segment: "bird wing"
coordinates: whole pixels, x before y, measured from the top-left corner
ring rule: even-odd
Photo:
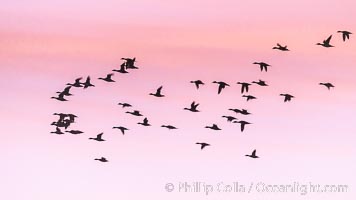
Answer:
[[[332,35],[331,35],[325,40],[323,41],[328,44],[329,44],[332,37]]]
[[[160,86],[157,90],[156,94],[161,94],[161,89],[162,91],[163,86]]]
[[[126,64],[126,62],[125,62],[121,64],[120,70],[125,70]]]
[[[196,109],[196,107],[200,104],[195,104],[195,102],[194,100],[191,104],[191,109]]]
[[[70,90],[72,86],[69,86],[65,88],[64,91],[65,93],[69,93]]]
[[[111,79],[111,77],[115,74],[111,73],[109,75],[108,73],[106,79]]]
[[[97,135],[97,139],[101,139],[103,134],[104,133],[101,133]]]
[[[256,151],[255,149],[252,153],[252,156],[256,156]]]
[[[241,125],[241,132],[243,132],[244,131],[245,123],[240,123]]]
[[[74,81],[79,83],[82,78],[82,77],[75,79],[76,80]]]
[[[225,86],[223,84],[219,84],[218,93],[219,94],[220,94],[222,90]]]
[[[283,48],[282,47],[278,42],[277,45],[279,48]]]
[[[143,121],[145,125],[146,124],[148,123],[148,119],[146,118],[145,117]]]

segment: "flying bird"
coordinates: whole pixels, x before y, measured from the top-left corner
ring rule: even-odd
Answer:
[[[284,96],[284,102],[291,101],[292,98],[296,98],[295,97],[289,94],[280,94],[280,96]]]
[[[197,108],[199,105],[200,104],[196,104],[195,101],[193,101],[190,106],[190,108],[184,108],[184,110],[188,110],[192,112],[199,112],[201,111],[197,110]]]
[[[122,63],[119,70],[115,69],[111,71],[122,73],[128,73],[130,72],[126,71],[126,67],[124,62],[123,65]]]
[[[164,125],[160,126],[166,128],[170,130],[174,129],[178,129],[177,128],[171,125]]]
[[[245,128],[245,125],[250,124],[252,124],[246,121],[235,121],[232,123],[240,123],[240,128],[241,132],[243,132]]]
[[[277,46],[276,46],[271,49],[275,49],[283,51],[288,51],[290,50],[286,47],[288,46],[283,46],[278,43],[277,42]]]
[[[265,81],[260,80],[259,81],[255,81],[251,82],[254,83],[260,86],[268,86]]]
[[[251,95],[245,95],[241,96],[244,97],[248,100],[247,101],[255,99],[257,99],[257,98]]]
[[[208,128],[214,130],[222,130],[215,124],[211,125],[213,126],[207,126],[204,128]]]
[[[200,84],[201,85],[205,85],[204,84],[201,80],[196,80],[194,81],[190,81],[190,83],[194,83],[197,89],[199,89]]]
[[[141,122],[137,123],[144,126],[150,126],[152,125],[148,123],[148,119],[146,118],[144,118],[143,123]]]
[[[143,116],[140,112],[140,111],[135,110],[132,112],[127,111],[126,113],[128,113],[135,116]]]
[[[331,47],[335,47],[331,45],[330,46],[330,41],[332,37],[332,35],[330,35],[327,39],[322,42],[324,43],[318,43],[315,45],[320,45],[327,48]]]
[[[105,157],[101,157],[100,159],[97,158],[93,160],[97,160],[101,162],[108,162],[108,161]]]
[[[125,131],[128,130],[130,130],[126,128],[121,126],[117,126],[119,127],[113,127],[113,129],[118,129],[123,133],[121,134],[125,135]]]
[[[89,87],[94,87],[96,86],[91,83],[91,79],[89,75],[86,80],[83,84],[84,85],[84,89],[85,89]]]
[[[196,144],[201,145],[201,150],[203,150],[206,146],[210,146],[210,144],[206,143],[197,142]]]
[[[219,85],[218,90],[218,94],[220,94],[222,90],[223,89],[227,86],[231,86],[230,85],[224,82],[218,81],[220,82],[214,81],[211,83],[215,83]]]
[[[272,66],[268,64],[263,62],[255,62],[252,64],[258,64],[260,66],[260,70],[263,71],[264,69],[267,73],[267,68],[270,66]]]
[[[335,86],[333,84],[329,83],[320,83],[318,84],[323,85],[327,87],[328,89],[329,91],[331,87],[332,88]]]
[[[103,80],[107,82],[115,82],[112,78],[112,76],[115,74],[111,73],[110,74],[106,74],[108,75],[104,78],[101,78],[101,77],[97,79]]]
[[[240,114],[239,113],[243,115],[248,115],[252,113],[250,113],[245,109],[228,109],[236,113],[236,114]]]
[[[346,41],[346,39],[349,39],[350,35],[351,34],[353,34],[351,32],[347,31],[338,31],[338,33],[342,33],[343,41]]]
[[[84,132],[77,130],[71,130],[69,131],[64,131],[72,134],[80,134]]]
[[[254,150],[251,155],[245,155],[245,156],[253,158],[258,158],[260,157],[256,156],[256,150]]]
[[[101,133],[97,135],[96,138],[90,138],[88,139],[95,140],[101,142],[102,141],[106,141],[103,139],[102,138],[103,133]]]
[[[245,91],[248,92],[249,88],[249,87],[251,84],[250,83],[242,82],[238,82],[236,83],[241,85],[241,93],[244,93]]]
[[[127,103],[119,103],[117,104],[122,106],[122,108],[128,107],[132,107],[132,105]]]
[[[236,120],[236,118],[232,116],[222,116],[222,117],[227,119],[228,122],[233,122],[231,121]]]
[[[75,79],[75,83],[73,84],[69,83],[65,84],[71,86],[76,87],[83,87],[81,82],[79,81],[82,80],[82,77]]]
[[[156,93],[152,93],[148,94],[156,97],[163,97],[165,96],[161,94],[161,93],[163,86],[160,86],[156,91]]]

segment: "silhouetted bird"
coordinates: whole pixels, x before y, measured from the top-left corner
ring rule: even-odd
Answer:
[[[214,81],[211,83],[215,83],[219,85],[218,90],[218,94],[220,94],[222,90],[223,89],[227,86],[231,86],[230,85],[224,82],[218,81],[220,82]]]
[[[251,95],[245,95],[241,96],[244,97],[248,100],[247,101],[255,99],[257,99],[257,98]]]
[[[75,87],[83,87],[81,82],[79,81],[82,80],[82,77],[75,79],[75,83],[74,84],[68,83],[67,84],[67,85]]]
[[[130,72],[126,71],[125,63],[121,64],[121,65],[119,70],[115,69],[111,71],[122,73],[128,73]]]
[[[245,155],[245,156],[253,158],[258,158],[260,157],[256,156],[256,150],[254,150],[251,155]]]
[[[195,84],[195,85],[198,90],[200,85],[204,85],[204,83],[200,80],[196,80],[194,81],[190,81],[190,82]]]
[[[213,126],[207,126],[204,128],[208,128],[214,130],[222,130],[215,124],[211,125]]]
[[[252,113],[250,113],[245,109],[228,109],[236,113],[236,114],[240,114],[239,113],[243,115],[248,115]]]
[[[85,89],[89,87],[94,87],[96,86],[91,83],[91,79],[89,75],[86,80],[83,84],[84,85],[84,89]]]
[[[80,134],[84,132],[77,130],[71,130],[69,131],[64,131],[72,134]]]
[[[134,57],[133,59],[129,58],[122,58],[120,59],[127,61],[125,62],[126,68],[127,69],[137,69],[139,68],[135,66],[134,63],[136,62],[136,58]]]
[[[330,35],[327,39],[322,42],[324,43],[318,43],[315,45],[320,45],[327,48],[331,47],[335,47],[331,45],[330,46],[330,41],[332,37],[332,35]]]
[[[101,162],[108,162],[108,160],[106,158],[102,157],[99,159],[97,158],[93,160],[97,160]]]
[[[61,93],[57,96],[59,97],[52,97],[50,98],[55,99],[59,101],[68,101],[68,100],[64,98],[64,94],[62,93]]]
[[[126,113],[133,114],[131,115],[138,116],[143,116],[140,112],[140,111],[135,110],[132,112],[127,111]]]
[[[277,42],[277,46],[272,48],[273,49],[275,49],[283,51],[288,51],[290,50],[286,47],[288,46],[282,46],[278,43]]]
[[[346,39],[349,39],[350,35],[351,34],[353,34],[351,32],[347,31],[338,31],[338,33],[342,33],[343,41],[346,41]]]
[[[296,98],[295,97],[289,94],[280,94],[280,96],[284,96],[284,102],[291,101],[292,98]]]
[[[178,129],[177,128],[171,125],[163,125],[160,127],[164,127],[170,130],[174,129]]]
[[[260,70],[263,71],[264,69],[267,73],[267,68],[270,66],[272,66],[268,64],[263,62],[255,62],[252,64],[258,64],[260,66]]]
[[[103,80],[107,82],[115,82],[112,78],[112,76],[115,74],[111,73],[110,74],[106,74],[108,75],[104,78],[99,78],[97,79]]]
[[[146,118],[144,118],[143,123],[141,122],[137,123],[144,126],[152,126],[148,123],[148,119]]]
[[[248,92],[249,88],[249,87],[251,84],[250,83],[242,82],[237,82],[237,84],[241,84],[241,93],[244,93],[245,91]]]
[[[197,108],[199,105],[200,104],[196,104],[195,101],[193,101],[190,106],[190,108],[184,108],[184,110],[188,110],[192,112],[199,112],[201,111],[197,110]]]
[[[52,132],[49,133],[59,134],[57,135],[64,134],[60,129],[61,128],[56,127],[56,131]]]
[[[205,148],[206,146],[210,146],[210,144],[206,143],[202,143],[198,142],[195,144],[201,145],[201,150]]]
[[[57,92],[55,93],[63,94],[65,96],[70,96],[74,95],[70,93],[70,90],[72,86],[70,86],[66,87],[62,92]]]
[[[88,139],[95,140],[101,142],[102,141],[106,141],[103,139],[102,138],[103,133],[101,133],[97,135],[96,138],[90,138]]]
[[[117,104],[122,106],[122,108],[128,107],[132,107],[132,105],[127,103],[119,103]]]
[[[125,131],[128,130],[130,130],[124,127],[120,126],[118,127],[113,127],[113,129],[118,129],[123,133],[121,134],[125,135]]]
[[[231,116],[222,116],[222,117],[227,119],[228,122],[231,122],[236,119],[235,117]]]
[[[265,81],[259,80],[258,82],[255,81],[251,82],[261,86],[268,86]]]
[[[331,87],[332,88],[335,86],[330,83],[320,83],[318,84],[323,85],[327,87],[328,89],[329,91]]]
[[[240,123],[240,128],[241,132],[243,132],[245,127],[245,125],[250,124],[251,124],[251,123],[244,121],[235,121],[232,123]]]
[[[165,96],[161,94],[161,93],[163,86],[160,86],[156,91],[156,93],[151,93],[148,95],[152,95],[156,97],[163,97]]]

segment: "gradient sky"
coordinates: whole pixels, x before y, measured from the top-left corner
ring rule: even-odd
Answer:
[[[2,125],[0,179],[1,195],[4,199],[60,200],[65,199],[189,199],[307,199],[351,199],[355,197],[356,135],[355,117],[356,109],[356,45],[354,35],[344,43],[338,30],[356,31],[355,0],[246,1],[227,1],[195,0],[190,2],[149,0],[59,1],[30,0],[18,1],[3,0],[0,7],[0,81],[2,94],[0,107]],[[349,184],[348,193],[307,194],[303,196],[297,193],[216,193],[206,196],[202,193],[165,192],[165,183],[194,182],[194,180],[214,185],[220,182],[246,184],[262,182],[269,184],[313,183],[322,185],[333,184]],[[59,135],[49,134],[56,129],[48,124],[57,120],[53,112],[74,113],[80,117],[70,128],[85,131],[83,135]],[[74,88],[68,102],[59,102],[49,98],[76,78],[92,76],[95,87],[86,90]],[[139,69],[124,75],[115,73],[116,83],[111,84],[96,80],[122,64],[121,57],[136,57]],[[241,134],[238,124],[228,124],[222,115],[235,115],[228,108],[247,108],[253,115],[236,117],[253,123]],[[249,91],[257,100],[249,102],[242,98],[237,81],[251,82],[260,79],[265,80],[271,86],[263,88],[253,85]],[[117,102],[128,102],[150,119],[151,127],[142,127],[136,124],[143,119],[125,114],[127,110],[117,106]],[[201,113],[192,113],[182,110],[193,101],[199,102]],[[218,95],[214,80],[228,82],[231,86]],[[251,63],[262,60],[272,65],[267,73],[259,71],[259,67]],[[332,35],[333,49],[314,45]],[[156,98],[148,95],[161,85],[166,98]],[[288,45],[290,52],[282,52],[271,49],[277,42]],[[117,125],[126,126],[130,129],[125,136],[111,128]],[[87,139],[101,132],[107,141],[100,143]],[[202,79],[207,84],[198,90],[188,81]],[[284,103],[280,93],[289,93],[297,97],[288,103]],[[223,130],[218,133],[202,127],[217,123]],[[317,83],[330,82],[337,86],[329,91]],[[208,142],[212,146],[201,151],[195,142]],[[170,131],[159,127],[163,124],[172,124],[180,129]],[[260,159],[251,159],[244,157],[256,149]],[[106,156],[110,162],[103,164],[92,159]]]

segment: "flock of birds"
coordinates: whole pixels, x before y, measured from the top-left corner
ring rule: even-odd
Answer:
[[[56,131],[50,133],[61,135],[66,133],[65,132],[73,134],[82,134],[83,132],[79,130],[67,130],[73,122],[74,123],[77,116],[73,114],[57,113],[52,114],[56,115],[60,118],[51,124],[52,125],[56,126]],[[72,83],[67,83],[67,87],[63,91],[55,92],[59,95],[50,98],[60,101],[69,101],[64,97],[73,95],[70,92],[72,87],[88,89],[87,88],[96,86],[92,84],[90,76],[88,76],[84,82],[80,82],[83,78],[78,78]],[[242,97],[246,98],[247,101],[257,99],[257,97],[243,94],[249,92],[249,87],[254,84],[264,87],[268,86],[267,81],[259,80],[250,83],[246,82],[237,82],[237,84],[241,85],[241,89]],[[120,69],[115,69],[111,71],[125,74],[126,73],[130,73],[126,70],[137,69],[139,68],[135,66],[136,58],[120,58],[125,61],[121,64]],[[245,126],[252,123],[242,120],[237,120],[236,117],[223,115],[222,117],[227,119],[228,122],[235,123],[239,123],[241,132],[245,131]],[[221,81],[213,81],[212,83],[218,84],[218,89],[217,93],[220,94],[224,88],[231,86],[229,84]],[[189,107],[183,109],[192,112],[200,112],[198,109],[199,103],[193,101]],[[330,43],[333,35],[331,35],[321,43],[317,43],[316,45],[320,45],[326,48],[333,47]],[[100,77],[97,79],[107,82],[116,82],[112,78],[115,73],[109,73],[104,77]],[[166,96],[162,92],[163,86],[161,86],[153,93],[148,94],[159,98]],[[254,62],[253,64],[259,65],[261,71],[267,72],[268,68],[270,65],[264,62]],[[236,109],[228,109],[236,114],[247,115],[251,114],[245,109]],[[337,31],[342,34],[343,42],[350,38],[351,31]],[[189,81],[198,89],[206,83],[200,80]],[[282,94],[279,96],[283,96],[284,102],[288,102],[295,98],[292,94]],[[103,138],[103,132],[94,137],[88,139],[100,142],[106,141]],[[273,49],[284,51],[289,51],[288,46],[283,46],[278,43]],[[121,126],[114,126],[113,129],[119,129],[124,136],[128,128]],[[137,109],[132,111],[125,112],[134,116],[143,116]],[[200,149],[202,150],[211,144],[203,142],[197,142],[194,144],[200,145]],[[205,126],[205,128],[211,129],[217,131],[221,130],[216,123],[210,126]],[[151,126],[146,116],[142,122],[137,123],[143,126]],[[327,82],[318,84],[325,86],[329,90],[335,86],[331,83]],[[117,104],[123,108],[128,108],[133,106],[128,103],[119,103]],[[244,156],[254,158],[259,158],[256,154],[256,148],[252,153]],[[163,125],[160,127],[166,128],[170,130],[178,128],[171,125]],[[102,162],[108,162],[108,160],[104,157],[93,159]],[[60,129],[65,128],[64,132]]]

